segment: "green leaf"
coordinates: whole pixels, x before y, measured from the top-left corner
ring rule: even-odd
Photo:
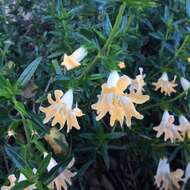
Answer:
[[[189,18],[190,18],[190,0],[186,0],[186,13]]]
[[[36,125],[34,126],[38,127],[38,129],[43,133],[41,135],[43,136],[45,133],[46,132],[48,131],[48,128],[43,124],[39,118],[40,117],[36,114],[31,112],[32,113],[28,113],[29,120],[30,118]]]
[[[36,58],[33,62],[32,60],[32,64],[31,62],[27,67],[22,73],[17,81],[21,86],[23,86],[31,79],[39,65],[42,59],[42,57],[40,57]]]
[[[106,134],[108,139],[118,139],[124,136],[126,136],[126,133],[120,132],[111,132],[113,133]]]
[[[31,185],[33,184],[27,180],[23,180],[25,181],[22,181],[18,183],[12,188],[10,189],[13,190],[19,190],[24,189],[30,186]]]
[[[106,36],[110,36],[109,35],[112,29],[112,25],[108,14],[106,12],[105,18],[103,24],[104,33]]]
[[[56,74],[56,75],[61,76],[63,76],[63,73],[62,73],[60,65],[57,61],[58,60],[52,60],[52,64],[55,70]]]
[[[42,161],[39,166],[37,171],[40,177],[41,175],[42,177],[43,173],[47,170],[47,167],[49,163],[52,156],[51,154],[48,154]]]
[[[21,115],[26,116],[28,115],[26,110],[24,104],[14,99],[13,101],[14,103],[15,108]]]
[[[156,1],[152,0],[124,0],[125,3],[126,1],[127,6],[132,7],[136,9],[141,9],[139,10],[147,8],[154,7],[158,6]]]
[[[91,160],[89,161],[83,165],[82,166],[77,172],[77,175],[82,177],[90,166],[94,163],[94,160]]]
[[[9,80],[4,78],[5,77],[0,74],[0,87],[1,85],[0,92],[0,97],[3,97],[7,99],[10,99],[15,95],[19,94],[19,89],[18,89],[16,84],[14,85],[11,84]]]
[[[79,5],[81,6],[78,6],[74,8],[71,9],[68,13],[69,16],[76,16],[77,14],[77,17],[79,13],[80,15],[81,11],[85,11],[83,10],[85,6],[83,5]]]
[[[84,134],[80,134],[79,136],[85,139],[91,140],[95,138],[95,134],[91,133],[82,133]]]
[[[106,41],[106,37],[99,31],[97,29],[93,29],[93,30],[97,35],[102,42],[105,42]]]
[[[103,73],[99,74],[92,74],[86,77],[87,80],[98,80],[104,78],[105,78],[106,75]]]
[[[33,174],[32,170],[28,164],[20,154],[11,146],[7,144],[4,146],[5,150],[6,153],[18,169],[26,176],[32,176]]]
[[[63,55],[63,51],[58,51],[53,53],[46,58],[51,59],[52,59]]]
[[[102,150],[101,153],[105,164],[108,170],[110,167],[110,159],[108,153],[108,148],[107,144],[105,144],[102,146]]]

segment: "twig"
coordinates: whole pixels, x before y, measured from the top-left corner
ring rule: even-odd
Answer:
[[[111,44],[114,38],[118,31],[122,18],[122,16],[124,12],[126,7],[126,3],[124,2],[120,7],[118,15],[117,15],[115,23],[107,40],[102,49],[100,49],[98,53],[94,59],[93,59],[92,63],[88,66],[87,67],[81,74],[78,78],[78,80],[79,80],[86,76],[87,73],[94,67],[96,63],[99,59],[100,58],[101,58],[105,51]]]
[[[185,96],[188,92],[189,91],[190,91],[190,89],[185,91],[181,93],[175,97],[169,100],[165,100],[168,102],[166,103],[171,103]],[[150,109],[161,106],[164,102],[165,101],[161,101],[161,102],[151,105],[149,105],[141,109],[138,110],[142,111],[149,110]]]
[[[50,85],[52,81],[52,77],[50,77],[50,79],[48,81],[44,91],[43,96],[45,96],[46,95]],[[42,102],[41,102],[39,108],[42,104]],[[39,109],[38,112],[39,114]]]

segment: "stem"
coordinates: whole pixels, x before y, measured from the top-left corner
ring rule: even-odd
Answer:
[[[125,31],[127,33],[131,24],[133,17],[132,13],[131,16],[130,14],[128,20],[127,25]]]
[[[175,97],[169,100],[167,100],[167,103],[171,103],[181,98],[187,94],[188,92],[189,91],[190,91],[190,89],[185,91],[181,93]],[[145,108],[140,109],[140,111],[143,111],[148,110],[152,108],[158,107],[164,103],[162,100],[160,103],[158,103],[144,107]]]
[[[166,43],[168,39],[169,35],[169,29],[167,27],[166,34],[162,43],[162,46],[159,52],[159,56],[161,57],[163,53],[164,47],[164,43]]]
[[[94,66],[99,58],[100,58],[100,50],[94,59],[93,59],[92,63],[88,66],[87,67],[81,74],[78,78],[78,80],[82,79]]]
[[[171,103],[181,98],[186,95],[189,90],[187,90],[181,93],[177,96],[172,99],[167,101],[167,102]]]
[[[22,114],[21,114],[23,125],[26,137],[28,147],[30,151],[31,154],[31,151],[32,153],[31,148],[30,135],[28,130],[26,120]]]
[[[43,95],[44,97],[47,93],[51,84],[53,80],[53,78],[51,76],[50,79],[48,81],[44,91]],[[42,106],[42,102],[41,102],[39,107]],[[41,110],[38,110],[38,114],[40,111]]]
[[[174,56],[171,60],[166,66],[168,66],[174,61],[175,61],[178,56],[185,47],[187,43],[188,43],[190,39],[190,35],[187,35],[184,40],[182,44],[176,52]]]
[[[174,62],[180,53],[184,48],[186,45],[190,40],[190,35],[187,35],[184,40],[182,44],[179,48],[180,49],[176,50],[176,52],[174,56],[169,62],[169,63],[164,66],[166,67],[170,65],[170,64]],[[156,76],[161,72],[159,71],[153,74],[153,75],[148,78],[151,79]]]
[[[126,3],[123,3],[120,7],[118,15],[117,15],[115,23],[113,28],[112,29],[111,33],[110,34],[107,41],[106,42],[103,48],[101,49],[104,50],[112,43],[112,42],[114,38],[116,33],[117,33],[122,19],[122,14],[123,16],[126,7]]]
[[[82,79],[95,65],[96,63],[99,59],[103,55],[105,51],[111,44],[113,40],[119,29],[120,24],[122,19],[122,14],[123,16],[126,7],[126,3],[124,2],[120,7],[118,15],[117,15],[115,23],[107,40],[102,49],[100,49],[98,53],[94,59],[93,59],[92,63],[88,66],[87,67],[81,74],[78,78],[78,80]]]

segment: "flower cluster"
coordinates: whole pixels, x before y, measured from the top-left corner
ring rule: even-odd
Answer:
[[[108,112],[111,116],[110,120],[110,124],[112,127],[115,123],[115,121],[119,121],[119,122],[122,127],[123,125],[124,120],[126,120],[126,124],[129,128],[131,125],[131,121],[132,117],[134,117],[138,119],[143,119],[143,115],[139,113],[136,109],[134,104],[142,104],[149,100],[149,96],[147,95],[143,95],[143,86],[145,85],[144,80],[144,76],[141,71],[141,73],[134,80],[125,75],[120,77],[117,71],[112,71],[108,78],[107,83],[102,84],[102,91],[100,95],[98,97],[98,101],[97,103],[92,105],[92,109],[96,110],[98,115],[96,119],[99,120],[103,118]],[[127,93],[124,92],[127,88],[131,92]]]
[[[120,76],[116,70],[111,71],[106,82],[101,85],[101,93],[97,96],[98,98],[97,102],[91,105],[91,108],[96,111],[97,115],[96,120],[98,121],[104,118],[108,113],[110,117],[110,126],[114,126],[116,122],[119,122],[120,126],[123,127],[124,123],[130,128],[132,124],[132,118],[142,120],[144,116],[137,111],[137,105],[146,103],[150,99],[149,95],[145,95],[145,75],[143,72],[143,68],[139,68],[139,74],[134,78],[124,75]],[[80,127],[77,118],[83,116],[84,114],[81,109],[78,108],[78,103],[73,109],[73,90],[70,89],[64,94],[62,90],[55,90],[53,99],[51,94],[48,94],[47,99],[50,105],[46,107],[40,106],[40,111],[44,113],[45,117],[43,121],[44,124],[51,122],[52,127],[59,123],[61,129],[67,124],[67,133],[69,133],[73,127],[79,131]],[[157,132],[156,137],[158,138],[164,134],[164,141],[170,140],[173,143],[183,141],[185,137],[190,138],[190,123],[184,115],[179,115],[179,125],[174,124],[175,120],[173,115],[171,115],[168,111],[164,111],[160,124],[152,128]],[[184,172],[180,168],[173,172],[170,171],[170,167],[167,159],[161,159],[159,163],[155,179],[155,183],[160,190],[164,189],[165,190],[180,189],[180,182],[184,182],[184,185],[190,177],[190,164],[188,164],[185,173],[185,178],[182,179]],[[78,173],[70,171],[74,164],[75,160],[74,157],[64,171],[59,174],[48,186],[53,189],[55,185],[57,189],[63,189],[67,190],[67,185],[72,185],[71,179]],[[65,67],[67,70],[71,70],[81,65],[81,61],[86,57],[87,51],[84,47],[80,47],[70,55],[65,54],[61,65]],[[170,81],[166,72],[164,72],[158,80],[159,81],[151,83],[155,86],[155,91],[160,90],[166,96],[171,96],[171,94],[176,92],[176,75],[172,81]],[[18,182],[26,180],[26,178],[21,172],[19,179],[16,179],[15,175],[9,175],[10,186],[2,186],[1,190],[10,190]],[[186,93],[190,88],[190,82],[182,76],[180,80],[182,88]],[[46,171],[49,171],[57,165],[57,163],[52,157]],[[118,64],[118,68],[122,69],[126,68],[125,62],[121,61]],[[35,184],[25,189],[26,190],[31,190],[35,188]],[[14,135],[14,133],[10,132],[9,136]],[[46,157],[48,153],[44,153],[44,157]],[[36,171],[34,168],[34,174]]]
[[[155,178],[155,183],[157,187],[161,190],[167,190],[180,189],[180,183],[183,182],[184,184],[185,185],[190,177],[190,164],[187,165],[185,172],[185,176],[183,179],[184,172],[182,169],[178,169],[172,172],[170,170],[170,166],[166,158],[162,159],[160,159],[157,170]]]
[[[73,102],[73,92],[72,90],[68,90],[63,96],[63,92],[60,90],[55,90],[54,95],[55,93],[55,102],[52,98],[51,94],[48,94],[48,101],[51,105],[45,108],[44,107],[40,107],[40,110],[46,114],[46,116],[43,122],[46,123],[50,121],[53,117],[52,124],[52,126],[57,125],[55,124],[59,123],[61,128],[63,128],[65,124],[66,121],[67,123],[67,132],[69,132],[73,127],[77,129],[80,129],[80,127],[76,118],[76,117],[80,117],[84,115],[83,114],[81,110],[79,109],[77,105],[76,106],[73,110],[72,108]]]
[[[131,120],[134,116],[137,119],[143,119],[143,115],[139,113],[136,109],[136,104],[143,104],[151,98],[149,96],[143,94],[144,90],[145,82],[144,80],[145,76],[143,73],[143,69],[139,67],[140,73],[134,80],[126,75],[120,77],[117,71],[112,71],[109,76],[107,82],[102,85],[102,90],[100,95],[98,95],[98,102],[92,105],[92,109],[96,110],[98,116],[96,117],[97,121],[101,119],[108,113],[110,114],[110,125],[113,126],[117,120],[121,124],[119,125],[123,126],[124,121],[129,128],[131,125]],[[40,107],[40,110],[46,114],[46,116],[43,122],[46,123],[52,119],[52,127],[58,123],[60,124],[60,128],[64,127],[65,123],[67,123],[67,132],[69,132],[72,128],[81,129],[76,118],[84,115],[83,113],[77,106],[72,110],[73,100],[73,91],[69,90],[63,95],[62,90],[55,90],[55,100],[52,99],[51,94],[48,94],[48,101],[51,105],[47,107]],[[181,139],[181,137],[178,133],[178,131],[173,123],[173,119],[170,117],[164,116],[163,120],[159,126],[154,128],[154,130],[158,131],[157,137],[158,137],[165,133],[165,139],[166,141],[169,137],[173,143],[175,139]],[[84,59],[87,54],[87,50],[83,47],[81,47],[76,50],[69,56],[66,54],[64,54],[64,61],[60,64],[65,66],[67,70],[70,70],[80,66],[80,61]],[[156,86],[155,90],[161,89],[161,93],[163,93],[170,96],[172,93],[176,92],[175,87],[178,85],[175,83],[176,79],[176,75],[172,81],[169,81],[168,76],[165,71],[157,81],[152,84]],[[190,82],[184,78],[180,79],[183,90],[188,90],[190,87]],[[118,63],[118,67],[125,68],[125,63],[121,61]],[[171,126],[168,131],[168,127],[162,127],[165,126]],[[128,90],[128,93],[125,91]]]
[[[164,141],[167,141],[169,138],[172,144],[173,143],[177,140],[179,141],[183,141],[183,138],[184,140],[186,133],[190,138],[190,123],[184,115],[179,116],[179,125],[176,125],[174,124],[175,120],[173,115],[170,115],[168,111],[165,111],[162,117],[162,119],[160,125],[153,128],[157,133],[156,137],[158,138],[162,135],[164,134]]]

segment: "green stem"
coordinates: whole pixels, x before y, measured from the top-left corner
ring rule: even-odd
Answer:
[[[182,52],[188,42],[190,41],[190,35],[188,34],[185,38],[183,42],[179,48],[176,52],[174,56],[171,60],[166,66],[168,66],[175,61],[178,56],[181,52],[181,50]]]
[[[93,59],[92,63],[88,66],[87,67],[81,74],[78,78],[78,80],[81,80],[85,75],[86,77],[86,75],[94,66],[99,59],[101,54],[100,55],[100,50],[94,59]]]
[[[120,7],[118,15],[117,15],[115,23],[113,28],[108,38],[108,39],[105,44],[103,48],[104,51],[112,42],[115,36],[115,34],[117,34],[122,18],[123,15],[126,7],[126,3],[123,3]]]
[[[169,100],[167,100],[167,103],[171,103],[183,97],[187,94],[189,90],[187,90],[181,93],[175,97]],[[161,106],[164,102],[162,101],[159,103],[158,103],[144,107],[145,108],[140,109],[140,111],[143,111],[151,109],[157,107]]]
[[[181,50],[182,52],[188,42],[190,41],[190,35],[187,35],[184,40],[182,44],[179,48],[180,49],[176,50],[176,52],[174,56],[169,62],[169,63],[164,66],[167,67],[176,60],[176,59],[181,52]],[[158,75],[160,72],[160,71],[157,72],[153,74],[153,75],[148,78],[151,79]]]
[[[28,130],[26,121],[25,117],[21,114],[23,125],[26,137],[28,147],[30,151],[31,154],[31,148],[30,135]]]
[[[126,3],[124,2],[120,7],[118,15],[117,15],[115,23],[107,40],[102,49],[100,49],[98,53],[94,59],[93,59],[92,63],[88,66],[87,67],[81,74],[78,78],[78,80],[82,79],[95,65],[97,61],[98,61],[100,57],[101,58],[105,51],[111,44],[119,29],[120,24],[122,19],[122,14],[123,16],[126,7]]]
[[[167,41],[169,36],[169,28],[167,28],[166,34],[162,43],[162,46],[159,52],[159,56],[162,57],[164,49],[164,45]]]
[[[125,31],[125,33],[127,33],[131,24],[133,17],[132,13],[131,16],[130,14],[128,20],[127,25]]]

